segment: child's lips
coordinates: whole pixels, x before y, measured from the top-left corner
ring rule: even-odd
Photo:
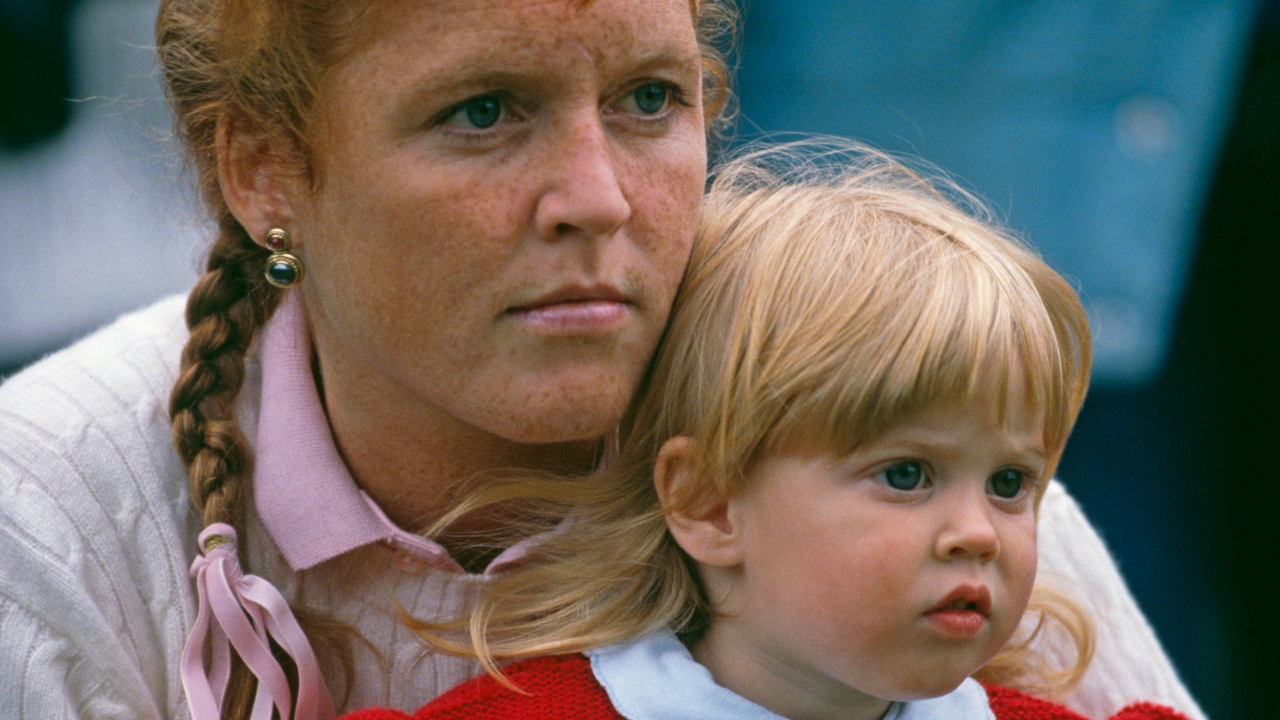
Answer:
[[[991,594],[988,588],[983,585],[964,584],[957,587],[932,608],[927,614],[951,611],[968,611],[975,612],[984,617],[990,613],[992,604]]]
[[[925,617],[931,624],[945,635],[960,639],[974,638],[983,628],[987,622],[986,616],[974,610],[941,609],[927,613]]]
[[[990,591],[984,586],[965,584],[957,587],[936,605],[925,613],[925,618],[936,628],[948,636],[960,639],[970,638],[976,635],[985,627],[992,604]]]

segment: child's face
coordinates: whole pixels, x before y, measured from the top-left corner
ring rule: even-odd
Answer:
[[[783,715],[797,718],[818,706],[836,709],[945,695],[996,654],[1016,629],[1031,592],[1036,566],[1034,497],[1048,463],[1043,440],[1043,418],[1014,402],[1002,426],[994,408],[978,403],[932,406],[846,457],[811,453],[770,456],[753,468],[744,491],[727,502],[728,521],[739,532],[740,565],[701,569],[718,612],[706,637],[694,650],[721,683]]]

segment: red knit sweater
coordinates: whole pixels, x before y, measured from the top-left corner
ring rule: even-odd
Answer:
[[[483,675],[457,687],[424,706],[411,716],[401,711],[378,708],[359,711],[344,716],[342,720],[558,720],[564,718],[579,720],[625,720],[613,707],[605,691],[595,679],[589,660],[584,655],[576,654],[524,660],[506,667],[503,671],[513,683],[529,693],[525,696],[505,688],[488,675]],[[998,686],[985,686],[996,720],[1087,720],[1065,707]],[[1110,720],[1188,720],[1185,716],[1172,709],[1150,703],[1134,703],[1112,716]]]

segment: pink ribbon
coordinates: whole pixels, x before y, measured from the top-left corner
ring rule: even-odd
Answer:
[[[190,573],[196,580],[199,605],[195,625],[182,653],[181,676],[193,720],[219,720],[228,682],[232,647],[258,679],[251,720],[271,720],[273,705],[279,712],[280,720],[331,720],[336,714],[312,648],[284,598],[270,583],[260,577],[244,574],[239,566],[235,529],[218,522],[204,529],[198,541],[205,554],[194,559]],[[292,658],[297,668],[299,682],[296,712],[286,675],[270,650],[271,639]],[[209,664],[206,669],[206,645]]]

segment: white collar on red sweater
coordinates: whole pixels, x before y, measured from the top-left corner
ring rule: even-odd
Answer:
[[[641,639],[588,652],[595,677],[605,689],[616,710],[630,720],[786,720],[780,716],[715,683],[709,671],[695,661],[682,643],[671,632],[662,632]],[[977,682],[970,678],[949,694],[933,699],[893,704],[883,720],[994,720],[985,691]]]

